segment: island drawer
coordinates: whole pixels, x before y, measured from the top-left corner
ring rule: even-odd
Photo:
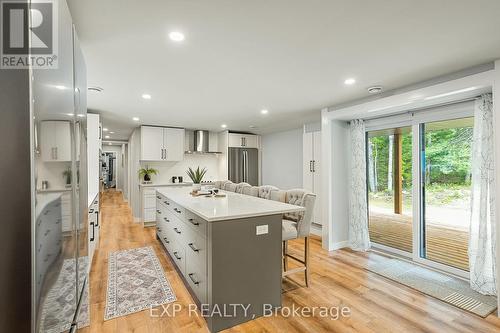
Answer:
[[[194,292],[198,299],[201,304],[207,304],[207,295],[208,281],[206,271],[206,265],[201,263],[192,255],[195,253],[186,248],[186,266],[184,275],[189,285]]]
[[[194,230],[201,234],[203,238],[206,238],[207,230],[207,221],[206,221],[190,211],[186,209],[184,210],[185,218],[185,222]]]
[[[206,266],[207,250],[207,245],[206,238],[201,235],[190,228],[186,228],[184,238],[183,236],[184,245],[186,249],[186,253],[188,256],[188,261],[195,261],[197,265],[202,266]]]
[[[183,207],[172,201],[170,201],[170,207],[169,205],[170,210],[174,213],[177,218],[181,219],[185,219],[185,211],[186,211]]]
[[[171,244],[172,242],[170,253],[176,265],[183,275],[186,277],[185,270],[186,259],[185,255],[185,251],[184,247],[174,240],[172,240]]]

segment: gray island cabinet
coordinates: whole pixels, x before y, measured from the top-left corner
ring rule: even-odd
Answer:
[[[281,263],[282,213],[304,211],[302,207],[225,191],[226,197],[194,197],[189,194],[191,187],[173,187],[158,189],[156,194],[157,236],[161,241],[193,297],[211,332],[216,332],[262,316],[265,310],[281,306]]]

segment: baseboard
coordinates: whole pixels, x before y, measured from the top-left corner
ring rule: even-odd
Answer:
[[[340,241],[342,242],[333,243],[331,250],[331,251],[338,250],[338,249],[345,248],[349,246],[349,242],[347,241]]]
[[[317,236],[322,237],[322,227],[319,225],[313,223],[312,225],[311,223],[310,233]]]

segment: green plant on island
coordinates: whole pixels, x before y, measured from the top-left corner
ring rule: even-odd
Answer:
[[[193,182],[195,184],[200,184],[203,178],[207,171],[207,169],[206,168],[200,169],[199,165],[194,171],[190,166],[186,172],[187,174]]]

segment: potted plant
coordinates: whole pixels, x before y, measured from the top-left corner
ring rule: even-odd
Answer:
[[[193,192],[196,192],[201,190],[201,182],[203,178],[207,171],[207,169],[206,168],[200,169],[199,165],[195,170],[189,167],[187,171],[187,175],[190,177],[193,182]]]
[[[63,176],[66,180],[66,187],[67,187],[71,186],[71,182],[72,174],[71,168],[67,168],[64,172],[63,170]]]
[[[147,166],[144,168],[139,169],[139,175],[140,179],[142,177],[144,182],[150,182],[151,180],[151,175],[156,175],[160,172],[159,171],[153,168],[149,168],[149,166]]]

